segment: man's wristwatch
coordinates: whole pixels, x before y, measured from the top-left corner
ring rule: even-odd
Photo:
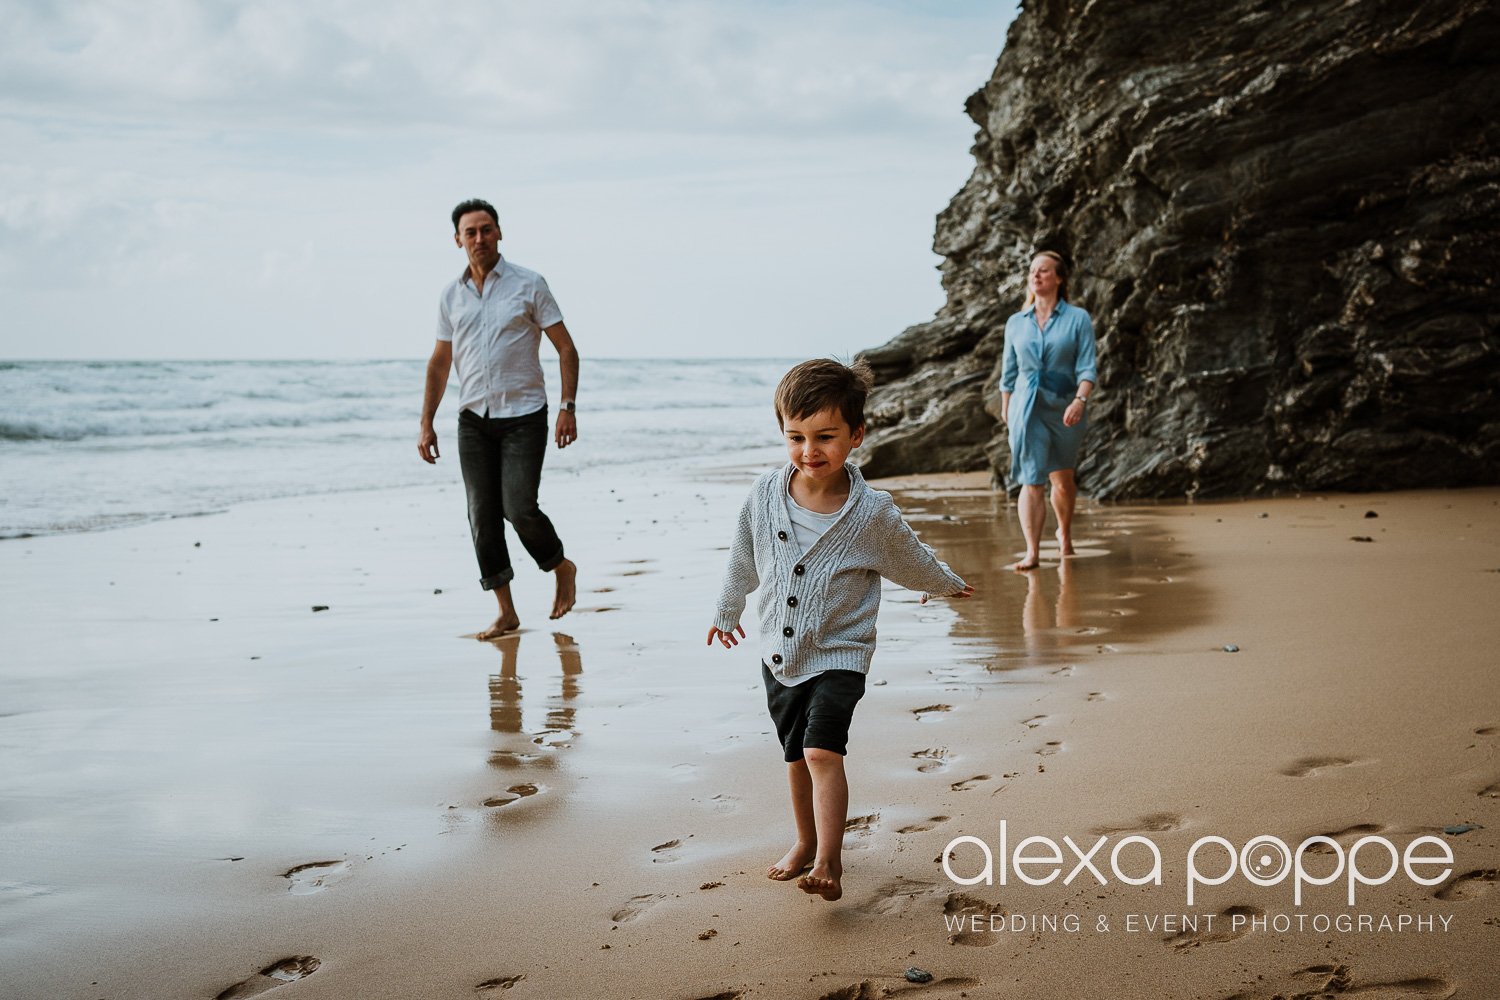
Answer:
[[[571,400],[560,402],[560,407],[563,412],[574,413],[576,412],[576,402]]]

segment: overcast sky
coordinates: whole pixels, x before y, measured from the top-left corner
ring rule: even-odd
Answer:
[[[930,316],[943,300],[931,244],[935,217],[970,174],[973,128],[961,104],[993,71],[1015,4],[938,0],[589,0],[585,2],[450,0],[430,7],[384,0],[5,0],[0,22],[0,358],[284,358],[425,357],[431,346],[439,288],[464,266],[447,215],[458,199],[485,196],[500,209],[506,256],[546,275],[585,357],[850,355]]]

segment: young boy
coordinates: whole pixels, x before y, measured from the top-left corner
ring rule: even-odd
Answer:
[[[872,381],[868,364],[819,359],[798,364],[783,378],[775,394],[775,410],[787,444],[789,464],[758,479],[742,509],[724,583],[707,641],[732,648],[746,634],[740,622],[748,593],[759,586],[760,636],[767,703],[785,753],[796,834],[794,846],[766,872],[769,878],[786,882],[808,871],[797,883],[804,892],[832,901],[842,897],[841,851],[848,808],[848,789],[843,763],[853,708],[862,695],[875,643],[881,576],[915,590],[965,599],[974,592],[909,529],[888,493],[871,489],[847,456],[864,441],[864,403]]]

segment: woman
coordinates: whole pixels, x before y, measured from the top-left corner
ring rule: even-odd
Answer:
[[[1036,569],[1040,562],[1040,540],[1045,521],[1044,484],[1051,482],[1051,500],[1058,522],[1057,537],[1061,556],[1073,555],[1071,530],[1077,490],[1074,475],[1080,443],[1087,425],[1085,407],[1097,380],[1096,349],[1091,319],[1086,311],[1066,301],[1068,268],[1060,254],[1042,250],[1031,260],[1025,308],[1007,320],[1001,383],[1002,411],[1008,428],[1011,453],[1010,483],[1021,483],[1020,516],[1026,544],[1025,557],[1013,567],[1018,570]]]

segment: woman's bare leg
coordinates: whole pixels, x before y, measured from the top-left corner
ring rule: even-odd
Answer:
[[[1035,569],[1040,563],[1040,537],[1045,523],[1046,507],[1042,485],[1022,485],[1019,499],[1019,512],[1022,530],[1026,545],[1026,553],[1022,560],[1013,567],[1019,570]]]
[[[1074,472],[1071,468],[1050,473],[1051,491],[1051,503],[1058,521],[1057,537],[1061,556],[1071,556],[1075,554],[1072,542],[1071,528],[1076,504],[1077,490]]]

